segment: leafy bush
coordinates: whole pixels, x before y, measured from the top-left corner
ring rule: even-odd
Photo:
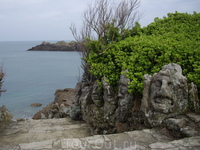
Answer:
[[[142,29],[138,23],[130,30],[125,30],[120,34],[118,34],[118,29],[115,30],[116,36],[114,41],[106,43],[101,43],[98,41],[92,40],[88,42],[87,46],[90,51],[89,55],[85,60],[90,66],[90,71],[97,79],[101,79],[104,75],[108,78],[111,85],[116,86],[119,80],[120,75],[124,70],[128,69],[127,76],[130,78],[131,82],[129,86],[129,91],[134,94],[141,95],[143,87],[143,76],[146,74],[153,74],[157,72],[161,69],[163,65],[170,63],[175,63],[180,64],[183,70],[183,73],[189,80],[194,82],[200,89],[200,13],[193,12],[193,14],[181,13],[176,12],[174,13],[169,13],[168,16],[163,18],[164,19],[155,18],[154,22],[143,28]],[[113,26],[111,31],[114,32]],[[109,37],[109,33],[105,36]]]

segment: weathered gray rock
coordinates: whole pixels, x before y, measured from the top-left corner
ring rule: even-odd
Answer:
[[[90,124],[93,130],[93,134],[105,134],[146,128],[147,127],[155,127],[164,126],[174,135],[178,137],[187,137],[199,135],[199,131],[198,127],[200,124],[197,116],[192,115],[188,115],[189,119],[185,115],[191,111],[195,113],[199,112],[199,101],[197,87],[192,83],[188,84],[187,78],[182,75],[182,68],[178,65],[173,63],[164,66],[162,70],[152,76],[148,74],[144,75],[144,84],[143,97],[136,96],[129,93],[128,90],[130,79],[126,77],[127,70],[120,77],[118,85],[115,89],[109,84],[109,80],[105,77],[101,80],[88,83],[84,82],[78,84],[76,91],[77,97],[74,108],[72,108],[73,112],[72,117],[76,118],[81,115],[83,120]],[[199,124],[195,124],[195,120]]]
[[[188,89],[187,78],[182,75],[182,70],[180,66],[172,63],[173,64],[166,65],[163,67],[161,71],[157,73],[152,76],[148,75],[144,77],[149,79],[145,79],[145,84],[143,94],[144,96],[142,100],[141,110],[143,111],[148,121],[146,122],[148,123],[152,126],[157,126],[161,125],[164,119],[175,116],[180,114],[184,114],[187,110],[188,106],[188,95],[189,97]]]
[[[128,85],[130,81],[129,77],[128,79],[123,73],[120,77],[118,91],[118,108],[117,108],[115,116],[117,121],[122,122],[126,122],[128,118],[129,117],[130,117],[132,111],[131,109],[133,106],[133,97],[130,93],[129,95],[128,89]]]
[[[101,133],[111,133],[115,132],[116,128],[115,126],[122,128],[123,128],[127,125],[123,125],[120,123],[126,123],[129,117],[130,118],[131,117],[133,104],[133,97],[132,95],[128,93],[128,84],[130,81],[125,75],[121,75],[120,79],[119,84],[118,92],[116,93],[113,88],[109,83],[108,79],[105,76],[102,80],[102,85],[103,85],[102,89],[97,81],[96,81],[91,84],[84,83],[79,83],[76,88],[76,92],[79,96],[77,98],[76,103],[74,107],[72,107],[73,113],[72,117],[73,116],[78,116],[80,115],[80,111],[75,112],[78,110],[78,104],[81,109],[82,119],[86,121],[88,123],[93,127],[94,134]],[[117,124],[115,123],[120,122]]]
[[[200,115],[198,115],[194,113],[187,113],[186,116],[190,118],[190,119],[196,123],[200,123]]]
[[[114,114],[116,110],[117,106],[116,107],[117,103],[117,102],[114,90],[110,84],[108,83],[108,79],[105,77],[104,76],[103,83],[103,87],[104,91],[103,95],[104,105],[104,119],[109,121],[114,122],[113,118],[114,119],[112,116],[114,115]]]
[[[189,84],[189,108],[193,110],[194,112],[199,113],[200,113],[200,103],[198,93],[197,86],[192,82],[193,83]]]
[[[168,118],[170,119],[167,119],[164,121],[165,125],[168,129],[169,131],[170,129],[171,134],[175,136],[180,138],[182,137],[182,133],[181,132],[186,125],[187,122],[185,118],[178,119],[172,118]]]
[[[98,107],[102,107],[104,102],[103,103],[103,99],[102,92],[98,83],[96,82],[95,81],[92,88],[92,92],[91,97],[94,104]]]
[[[76,105],[72,107],[70,117],[74,120],[81,120],[82,119],[82,115],[80,106]]]

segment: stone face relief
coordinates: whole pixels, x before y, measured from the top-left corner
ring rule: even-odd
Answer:
[[[103,84],[104,94],[103,98],[105,102],[106,101],[110,103],[111,104],[116,104],[117,103],[115,99],[115,93],[113,89],[108,82],[105,81],[107,80],[106,77],[104,77]]]
[[[188,94],[184,94],[188,92],[187,81],[186,76],[185,78],[182,74],[182,70],[180,66],[176,64],[171,64],[164,66],[161,71],[153,76],[152,79],[150,95],[150,102],[155,111],[159,111],[163,113],[172,113],[176,111],[182,111],[184,112],[187,106],[188,100]]]
[[[107,81],[108,79],[105,77],[104,76],[103,82],[104,96],[103,94],[104,106],[104,118],[109,119],[110,119],[109,116],[113,115],[116,109],[117,99],[116,101],[115,94],[114,90]]]
[[[126,77],[126,76],[122,74],[120,77],[119,85],[118,90],[118,108],[117,108],[115,116],[117,121],[121,122],[125,122],[130,113],[129,113],[132,107],[132,101],[133,97],[130,93],[129,95],[128,88],[128,84],[130,81],[130,79]]]
[[[103,106],[103,102],[102,95],[99,84],[96,82],[95,82],[93,86],[91,97],[94,103],[97,107],[102,107]]]
[[[151,118],[155,120],[158,118],[163,119],[168,116],[168,114],[172,115],[184,113],[187,109],[188,101],[188,93],[187,78],[182,75],[182,70],[180,66],[176,64],[172,63],[171,64],[165,65],[160,72],[157,73],[152,76],[148,75],[144,76],[147,78],[145,84],[146,84],[144,88],[143,95],[141,110],[145,113],[148,118]],[[157,112],[159,113],[154,113]]]
[[[153,127],[162,125],[170,129],[171,121],[173,119],[173,126],[176,126],[176,122],[189,111],[195,112],[199,112],[200,108],[197,87],[193,83],[189,84],[187,82],[187,78],[182,75],[182,70],[180,66],[173,63],[166,65],[157,73],[152,76],[148,74],[144,75],[144,85],[142,101],[140,98],[138,103],[136,103],[138,99],[128,92],[128,87],[130,80],[123,73],[120,77],[118,87],[118,91],[114,91],[113,87],[109,84],[108,80],[105,76],[102,81],[103,85],[101,90],[97,81],[89,84],[82,82],[78,92],[77,106],[73,109],[73,115],[75,119],[78,118],[81,118],[91,125],[93,131],[98,134],[107,133],[112,133],[131,130],[141,128],[144,126]],[[137,112],[132,110],[137,106]],[[185,128],[185,123],[181,128]],[[78,115],[82,115],[81,117]]]
[[[150,102],[154,110],[156,110],[164,113],[168,113],[172,110],[170,110],[173,106],[174,103],[173,100],[172,96],[174,93],[172,86],[172,85],[168,76],[162,75],[161,76],[157,74],[153,78],[151,86]]]
[[[119,101],[119,106],[125,106],[129,104],[130,103],[130,99],[132,98],[128,92],[128,84],[130,81],[130,79],[126,77],[126,76],[122,74],[120,78],[118,90],[118,96],[117,94]]]

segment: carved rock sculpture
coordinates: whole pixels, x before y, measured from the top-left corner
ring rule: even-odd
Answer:
[[[120,77],[118,91],[118,107],[116,111],[115,118],[116,116],[116,121],[119,122],[125,122],[127,121],[127,117],[131,116],[130,115],[133,102],[132,103],[133,99],[133,97],[130,93],[129,95],[128,88],[128,84],[130,81],[130,79],[126,77],[126,76],[122,74]]]
[[[128,92],[128,85],[130,81],[123,73],[120,77],[118,86],[116,90],[110,85],[107,78],[105,77],[101,80],[102,86],[96,81],[90,83],[84,82],[78,83],[76,89],[76,94],[77,98],[75,104],[72,108],[71,117],[76,120],[81,118],[91,125],[94,134],[102,134],[111,133],[143,128],[143,126],[148,127],[153,127],[163,125],[168,129],[173,131],[175,135],[177,130],[179,135],[184,135],[191,136],[200,132],[195,129],[186,132],[187,124],[194,122],[192,117],[188,119],[182,118],[181,115],[186,115],[190,111],[198,113],[200,110],[197,86],[192,83],[188,84],[187,78],[183,76],[181,67],[177,64],[171,63],[163,67],[162,70],[152,76],[147,74],[144,77],[144,87],[142,100]],[[192,115],[197,119],[199,115]]]
[[[103,95],[104,105],[104,119],[107,120],[112,120],[112,122],[114,118],[112,117],[116,110],[117,106],[116,107],[117,103],[116,98],[115,99],[115,94],[114,90],[107,81],[108,79],[105,77],[104,76],[103,83],[103,87],[104,91]]]
[[[143,96],[141,107],[141,111],[143,111],[147,119],[147,123],[151,125],[152,126],[157,126],[161,125],[163,120],[170,117],[173,117],[180,114],[185,114],[188,109],[188,100],[189,94],[188,87],[187,78],[182,75],[182,70],[180,66],[176,64],[172,63],[171,64],[165,65],[160,72],[157,73],[152,76],[150,75],[145,75],[144,87]]]
[[[133,98],[131,94],[128,93],[128,84],[130,81],[125,75],[121,75],[119,83],[118,92],[119,90],[118,94],[114,91],[113,87],[109,84],[108,79],[105,77],[103,78],[102,83],[103,86],[102,89],[96,80],[92,85],[90,85],[84,82],[83,83],[79,83],[76,89],[77,97],[76,104],[73,108],[72,106],[71,117],[74,119],[80,118],[79,115],[82,114],[82,119],[84,120],[93,126],[94,133],[111,133],[115,132],[115,126],[116,122],[120,122],[124,123],[127,122],[128,117],[131,117],[131,110],[133,102]],[[81,109],[81,114],[79,110],[79,109]]]

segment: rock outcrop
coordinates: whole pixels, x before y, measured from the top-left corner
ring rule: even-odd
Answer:
[[[171,64],[164,66],[161,71],[153,75],[154,76],[149,75],[145,75],[145,80],[144,89],[143,96],[144,94],[142,101],[141,109],[144,113],[148,121],[147,121],[152,127],[157,126],[159,126],[163,123],[161,122],[167,118],[168,118],[176,116],[180,114],[185,114],[188,109],[189,93],[187,78],[182,75],[182,70],[180,66],[176,64]],[[195,101],[194,99],[191,101]]]
[[[51,103],[40,111],[36,113],[33,117],[33,119],[46,119],[61,118],[65,118],[70,115],[71,110],[71,106],[75,103],[75,100],[74,89],[67,88],[65,89],[60,89],[55,92],[55,98],[54,102]]]
[[[94,134],[104,134],[120,132],[138,129],[164,126],[168,129],[170,133],[178,138],[200,135],[199,124],[200,126],[200,115],[198,115],[200,110],[198,92],[196,85],[193,83],[188,83],[187,78],[183,76],[181,67],[176,64],[172,63],[163,67],[162,70],[152,76],[148,74],[144,76],[144,84],[143,97],[137,97],[128,92],[128,85],[130,81],[124,74],[121,75],[118,86],[117,92],[112,88],[105,76],[102,82],[103,88],[96,81],[92,83],[82,82],[77,84],[76,91],[76,95],[77,95],[75,104],[71,110],[71,117],[76,120],[81,118],[91,125]]]
[[[42,44],[36,46],[29,49],[27,50],[30,51],[80,51],[78,47],[78,44],[75,42],[66,43],[63,41],[59,41],[61,42],[53,43],[52,44],[48,42],[42,42]]]
[[[0,106],[0,124],[9,122],[10,121],[13,119],[13,116],[10,112],[6,107],[4,104],[1,108]]]

